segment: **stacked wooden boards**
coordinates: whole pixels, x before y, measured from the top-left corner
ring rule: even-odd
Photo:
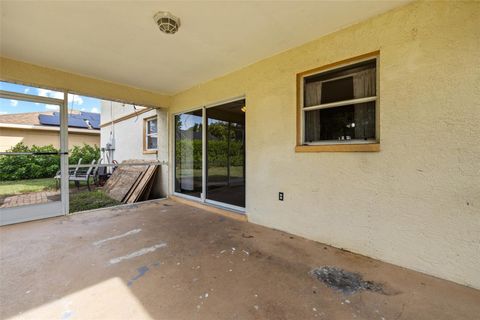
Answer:
[[[147,200],[154,182],[157,170],[157,165],[145,160],[125,160],[121,164],[144,163],[146,165],[129,165],[125,166],[119,165],[107,181],[104,187],[104,191],[112,198],[123,203],[133,203],[142,200]]]

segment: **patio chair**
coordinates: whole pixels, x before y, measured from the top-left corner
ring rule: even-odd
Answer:
[[[97,160],[97,164],[94,169],[92,175],[94,183],[98,188],[100,184],[99,173],[100,167],[98,166],[102,163],[102,159],[101,157]]]
[[[69,169],[69,173],[68,174],[69,178],[72,176],[76,175],[76,174],[78,171],[82,161],[82,158],[79,158],[78,162],[75,168],[71,169]],[[58,189],[60,187],[61,171],[59,170],[54,177],[56,184],[56,189]]]
[[[69,176],[69,181],[74,181],[75,184],[78,190],[80,187],[80,183],[81,181],[85,181],[87,185],[88,190],[91,191],[90,183],[89,181],[92,176],[92,173],[95,168],[95,166],[96,160],[92,160],[91,165],[87,168],[79,168],[79,169],[74,176]]]

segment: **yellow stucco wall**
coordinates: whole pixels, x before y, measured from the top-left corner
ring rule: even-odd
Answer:
[[[405,6],[249,66],[236,72],[200,85],[174,96],[171,101],[171,113],[245,94],[247,102],[246,124],[247,128],[247,189],[246,198],[249,220],[255,223],[283,230],[399,265],[480,289],[480,46],[480,2],[419,2]],[[371,153],[295,153],[296,91],[296,73],[370,52],[380,50],[379,81],[380,142],[382,151]],[[285,192],[285,202],[277,201],[279,191]]]
[[[17,144],[17,143],[22,142],[29,147],[33,145],[40,146],[52,145],[56,148],[60,147],[59,138],[59,131],[53,131],[29,130],[22,129],[0,128],[0,152],[4,152]],[[68,137],[69,149],[76,145],[81,146],[85,143],[91,145],[96,145],[100,147],[100,134],[89,134],[69,133]]]
[[[169,107],[170,97],[157,93],[124,85],[96,79],[88,77],[39,66],[2,57],[0,57],[0,79],[8,81],[44,87],[51,89],[71,91],[78,94],[117,101],[132,103],[140,105],[155,107]]]

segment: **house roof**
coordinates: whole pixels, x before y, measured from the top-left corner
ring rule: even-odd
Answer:
[[[78,128],[91,129],[100,130],[100,114],[88,112],[81,111],[79,112],[69,112],[68,117],[68,126]],[[50,115],[40,114],[38,117],[41,125],[56,126],[60,126],[60,112],[54,112]]]
[[[39,116],[40,114],[51,115],[54,113],[52,112],[31,112],[27,113],[23,113],[9,114],[0,115],[0,123],[13,124],[39,125],[41,125],[39,120]]]
[[[21,125],[39,126],[43,127],[47,126],[52,127],[60,127],[60,121],[59,112],[30,112],[28,113],[21,113],[0,115],[0,123],[4,124]],[[100,114],[80,111],[69,112],[68,118],[69,128],[78,128],[98,130],[100,129]]]

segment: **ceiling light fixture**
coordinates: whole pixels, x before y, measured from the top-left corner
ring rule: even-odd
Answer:
[[[161,11],[156,13],[153,17],[158,26],[161,31],[167,34],[173,34],[177,32],[180,26],[180,19],[169,12],[165,12]]]

